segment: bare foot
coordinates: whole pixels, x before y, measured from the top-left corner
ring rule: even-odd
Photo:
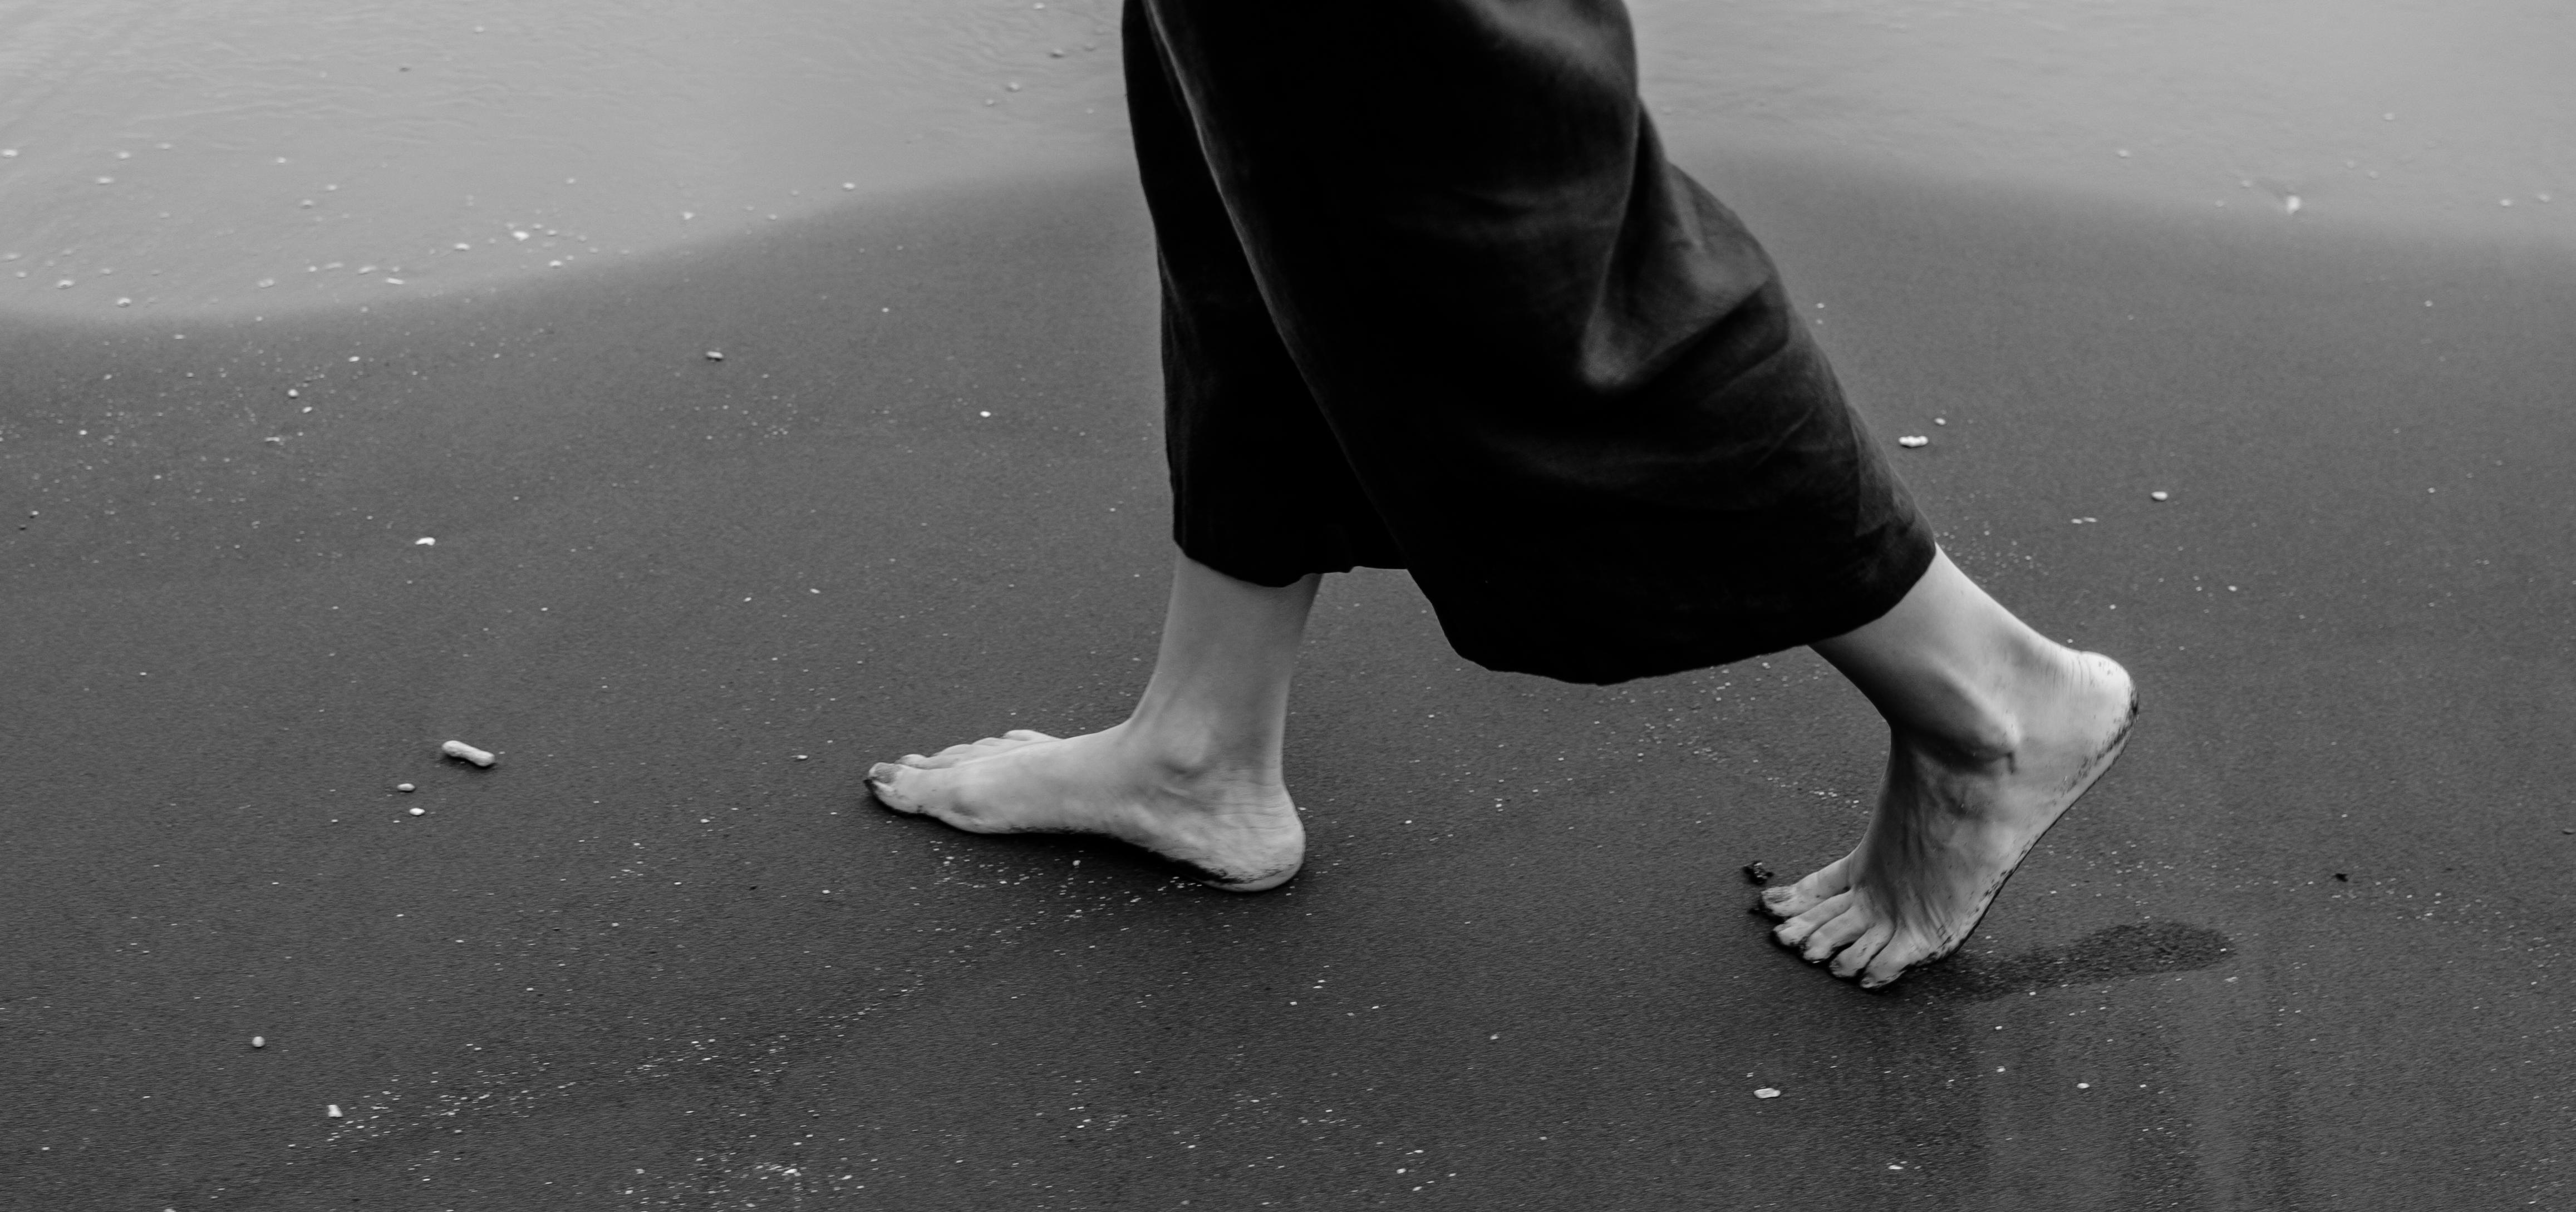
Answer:
[[[1062,739],[1027,730],[873,766],[867,779],[878,800],[895,811],[930,816],[965,831],[981,833],[1043,832],[1096,834],[1117,838],[1200,870],[1211,887],[1240,892],[1264,891],[1287,881],[1302,864],[1304,836],[1296,810],[1276,774],[1246,774],[1175,761],[1123,724],[1098,733]]]
[[[1881,799],[1860,843],[1852,852],[1789,886],[1764,890],[1761,908],[1783,921],[1774,938],[1842,977],[1872,988],[1890,983],[1908,969],[1947,956],[1973,931],[1993,899],[2028,851],[2119,755],[2138,710],[2135,690],[2125,670],[2104,655],[2062,649],[2063,659],[2052,676],[2031,679],[2016,710],[2022,725],[2019,743],[2002,757],[1969,758],[1900,733],[1895,740]]]

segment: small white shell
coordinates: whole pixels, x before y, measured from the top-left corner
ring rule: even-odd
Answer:
[[[1754,1090],[1754,1096],[1758,1099],[1769,1099],[1779,1097],[1782,1092],[1776,1088],[1764,1087]]]
[[[1919,448],[1928,445],[1930,439],[1926,436],[1916,435],[1906,435],[1898,438],[1898,443],[1901,447],[1910,448]]]
[[[330,1104],[326,1106],[326,1116],[332,1118],[340,1118],[344,1116],[339,1105],[335,1104]]]
[[[2151,500],[2158,502],[2164,502],[2170,500],[2170,494],[2164,490],[2154,490],[2149,494]]]
[[[441,751],[444,755],[466,761],[479,767],[488,768],[494,765],[497,759],[494,754],[458,740],[448,740],[442,744]]]

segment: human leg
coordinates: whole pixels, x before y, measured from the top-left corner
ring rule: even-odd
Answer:
[[[1037,832],[1092,833],[1118,838],[1199,869],[1213,887],[1250,893],[1285,883],[1302,863],[1303,831],[1280,774],[1289,685],[1303,626],[1321,578],[1314,574],[1279,589],[1237,580],[1184,556],[1178,559],[1157,665],[1130,719],[1100,732],[1062,739],[1025,729],[871,767],[870,787],[885,806],[978,833]]]
[[[2110,658],[2057,645],[2019,621],[1942,555],[1890,613],[1862,628],[1812,645],[1875,704],[1890,725],[1891,751],[1879,801],[1858,845],[1846,856],[1791,885],[1764,892],[1764,908],[1784,920],[1775,937],[1841,976],[1881,986],[1911,967],[1946,955],[1966,938],[2022,857],[2118,755],[2136,713],[2136,695],[2126,672]]]

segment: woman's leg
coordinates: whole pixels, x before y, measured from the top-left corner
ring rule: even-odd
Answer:
[[[880,801],[898,811],[927,815],[972,832],[1081,832],[1113,836],[1198,868],[1219,888],[1250,892],[1271,888],[1293,876],[1302,861],[1303,831],[1280,774],[1285,716],[1296,653],[1320,575],[1276,589],[1235,579],[1183,556],[1178,559],[1157,665],[1131,718],[1102,732],[1060,739],[1024,729],[873,767],[868,780]]]
[[[1972,931],[1993,897],[2029,849],[2116,757],[2136,712],[2136,696],[2125,670],[2106,657],[2056,645],[2017,619],[1965,576],[1944,553],[1892,612],[1858,630],[1813,645],[1877,706],[1890,725],[1891,753],[1879,804],[1853,852],[1794,884],[1764,892],[1765,908],[1786,920],[1775,932],[1780,941],[1866,986],[1883,985],[1911,966],[1947,955]]]

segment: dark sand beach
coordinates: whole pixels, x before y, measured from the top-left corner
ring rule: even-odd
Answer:
[[[1768,942],[1741,865],[1796,871],[1835,855],[1861,822],[1882,742],[1867,706],[1808,653],[1605,689],[1482,673],[1454,658],[1401,573],[1333,578],[1311,631],[1291,728],[1290,778],[1314,837],[1306,874],[1268,896],[1211,893],[1104,843],[968,837],[873,807],[860,782],[868,761],[1016,726],[1079,730],[1118,719],[1144,676],[1166,577],[1150,233],[1124,174],[957,191],[829,213],[572,277],[289,318],[0,325],[8,827],[0,870],[0,1205],[29,1209],[1364,1208],[2486,1208],[2570,1202],[2576,735],[2575,267],[2548,246],[2371,232],[2237,212],[2119,211],[1763,157],[1690,158],[1771,245],[1881,439],[1929,434],[1900,464],[1962,564],[2050,634],[2116,654],[2139,676],[2148,712],[2125,761],[2035,853],[1962,956],[1873,996],[1826,978]],[[489,771],[440,759],[449,737],[500,752]]]

